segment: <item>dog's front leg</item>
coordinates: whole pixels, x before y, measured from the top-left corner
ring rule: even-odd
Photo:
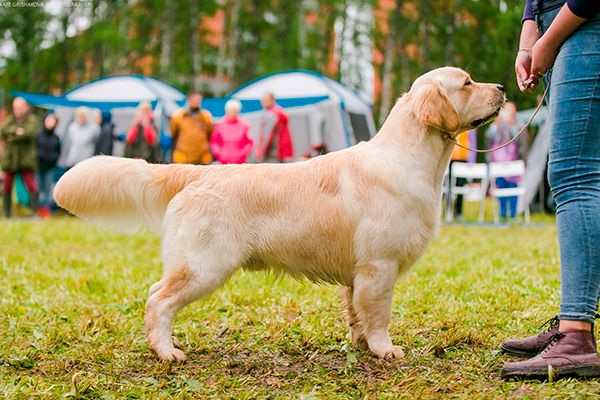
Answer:
[[[357,267],[354,280],[353,299],[352,304],[358,320],[360,332],[360,336],[366,338],[367,344],[370,351],[379,357],[387,359],[403,357],[404,353],[400,347],[393,344],[389,335],[389,327],[394,284],[397,276],[397,262],[379,260]]]

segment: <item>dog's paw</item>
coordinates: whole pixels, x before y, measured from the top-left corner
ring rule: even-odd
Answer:
[[[187,358],[183,352],[179,349],[172,347],[174,348],[162,350],[154,350],[159,359],[163,361],[167,361],[181,363],[185,362]]]
[[[178,339],[174,336],[172,336],[173,345],[176,349],[183,350],[183,348],[181,344]]]
[[[351,333],[350,335],[351,337],[351,341],[354,348],[364,351],[366,351],[369,349],[368,344],[365,338],[356,334]]]
[[[395,346],[395,345],[390,348],[377,350],[370,349],[374,354],[380,358],[387,360],[399,359],[404,357],[404,353],[401,347],[399,346]]]

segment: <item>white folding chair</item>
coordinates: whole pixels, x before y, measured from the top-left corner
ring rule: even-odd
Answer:
[[[488,186],[488,176],[487,165],[484,163],[460,163],[454,162],[451,167],[451,173],[449,204],[447,208],[446,219],[449,222],[454,220],[454,205],[458,195],[463,195],[463,201],[475,201],[479,202],[479,222],[483,222],[486,195]],[[457,186],[457,178],[465,178],[468,182],[462,186]],[[479,183],[474,181],[479,179]]]
[[[449,187],[449,170],[447,167],[444,173],[443,179],[442,194],[442,198],[447,199]]]
[[[530,214],[528,204],[524,204],[525,200],[526,189],[523,185],[523,178],[525,174],[525,162],[522,160],[515,160],[517,161],[499,162],[491,162],[489,165],[489,177],[491,184],[490,196],[491,195],[493,199],[498,199],[512,197],[517,197],[522,204],[526,223],[530,223]],[[496,185],[496,178],[519,178],[518,180],[517,187],[507,188],[498,188]],[[494,212],[494,222],[499,223],[499,201],[497,201],[493,208]]]

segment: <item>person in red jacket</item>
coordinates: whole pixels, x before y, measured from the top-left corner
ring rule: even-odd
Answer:
[[[157,131],[154,125],[154,118],[151,103],[144,102],[139,105],[136,115],[130,128],[127,133],[126,138],[125,157],[130,158],[136,158],[143,159],[151,163],[155,163],[159,162],[159,157],[158,136]]]
[[[292,161],[293,157],[293,147],[289,125],[289,119],[283,108],[276,104],[276,99],[272,93],[265,93],[261,99],[261,103],[265,112],[261,118],[256,156],[257,162],[269,162],[280,163]]]

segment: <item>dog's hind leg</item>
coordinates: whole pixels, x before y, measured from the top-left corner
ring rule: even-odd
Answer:
[[[232,234],[222,223],[216,227],[209,221],[205,221],[200,230],[183,223],[163,237],[163,257],[165,272],[164,278],[151,287],[145,310],[145,326],[150,348],[163,360],[183,362],[186,358],[178,344],[174,343],[172,335],[172,322],[177,312],[185,306],[203,297],[207,296],[222,285],[242,263],[240,247],[233,246],[230,242],[221,239],[225,233]],[[202,220],[189,218],[190,222],[197,226],[201,224]]]
[[[151,296],[164,286],[164,280],[160,280],[151,286],[148,292],[148,299]]]
[[[174,342],[172,335],[172,322],[177,312],[185,306],[199,299],[208,295],[219,287],[230,277],[231,273],[225,273],[224,269],[207,267],[203,268],[188,265],[173,269],[163,278],[161,287],[150,295],[146,304],[145,313],[145,327],[150,347],[161,360],[184,362],[186,358],[183,352],[179,349],[180,345]]]
[[[353,288],[348,286],[342,286],[340,289],[340,294],[342,298],[344,315],[349,327],[349,334],[353,346],[362,350],[367,350],[368,348],[366,340],[361,334],[358,318],[355,311],[352,303],[353,301]]]
[[[353,304],[359,324],[360,336],[366,338],[367,344],[370,351],[381,358],[400,358],[404,355],[401,347],[393,345],[389,333],[389,327],[394,284],[397,276],[397,263],[389,261],[378,261],[369,263],[358,268],[354,279]]]

